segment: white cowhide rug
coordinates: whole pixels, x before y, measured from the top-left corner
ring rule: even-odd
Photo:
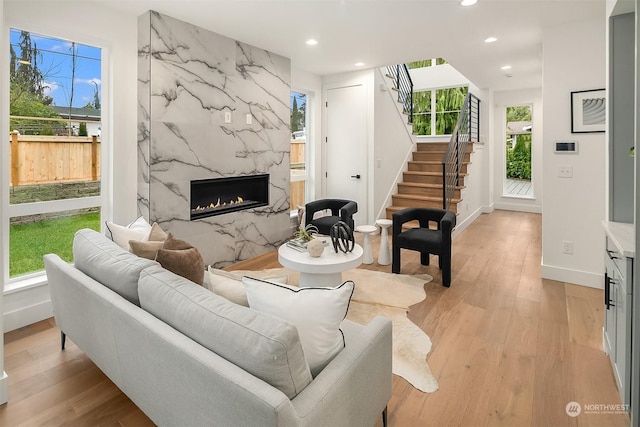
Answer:
[[[438,388],[438,384],[431,372],[426,359],[432,344],[428,335],[407,318],[409,307],[425,299],[424,284],[433,278],[427,274],[413,276],[380,272],[363,269],[353,269],[343,273],[343,280],[352,280],[355,284],[355,289],[346,318],[360,324],[366,324],[376,316],[381,315],[391,319],[393,326],[393,346],[392,369],[393,373],[404,378],[417,389],[426,392],[435,392]],[[260,277],[289,274],[289,284],[298,285],[299,274],[283,267],[261,271]]]

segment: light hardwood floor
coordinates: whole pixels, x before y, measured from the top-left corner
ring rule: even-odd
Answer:
[[[429,273],[435,278],[425,286],[427,299],[411,308],[409,318],[425,330],[434,343],[427,360],[441,387],[436,393],[427,394],[417,391],[401,378],[394,376],[392,397],[389,406],[389,426],[627,426],[630,422],[625,414],[585,413],[585,405],[611,405],[620,403],[609,362],[602,349],[603,291],[540,278],[541,246],[541,215],[496,210],[479,218],[453,242],[452,286],[443,289],[436,258],[429,267],[420,266],[418,253],[403,251],[402,273],[406,274]],[[5,334],[5,369],[9,376],[10,402],[0,407],[0,425],[90,426],[95,425],[147,426],[153,424],[95,366],[72,342],[67,341],[67,351],[59,351],[59,331],[50,319]],[[246,269],[279,267],[275,252],[233,266]],[[583,404],[583,412],[573,419],[566,414],[565,406],[573,401]],[[390,267],[375,263],[364,268],[390,272]],[[375,255],[378,251],[379,235],[372,238]]]

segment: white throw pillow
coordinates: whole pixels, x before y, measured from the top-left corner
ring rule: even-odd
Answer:
[[[307,361],[314,377],[344,348],[345,342],[340,326],[346,315],[355,286],[352,281],[347,281],[338,286],[330,288],[319,288],[307,287],[299,288],[248,277],[243,277],[242,282],[246,289],[249,306],[253,309],[271,314],[288,321],[296,326]]]
[[[152,226],[141,216],[127,226],[123,226],[107,221],[106,222],[107,231],[106,235],[111,238],[114,242],[124,249],[130,251],[129,240],[143,241],[147,241],[149,235],[151,231]]]
[[[246,291],[242,283],[243,274],[235,273],[231,271],[221,270],[208,266],[208,280],[204,281],[203,286],[207,289],[225,298],[230,301],[249,308]],[[288,275],[277,275],[275,276],[267,276],[263,279],[274,282],[287,284],[288,280]]]

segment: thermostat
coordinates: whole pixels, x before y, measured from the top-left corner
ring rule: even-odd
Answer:
[[[556,141],[554,151],[555,153],[564,154],[576,154],[578,151],[578,141]]]

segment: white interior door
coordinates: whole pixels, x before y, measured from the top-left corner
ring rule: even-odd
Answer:
[[[356,225],[365,224],[368,218],[367,213],[366,136],[367,132],[366,121],[366,97],[364,85],[358,85],[331,89],[327,89],[326,172],[326,198],[342,198],[356,201],[358,205],[358,213],[353,217]]]

